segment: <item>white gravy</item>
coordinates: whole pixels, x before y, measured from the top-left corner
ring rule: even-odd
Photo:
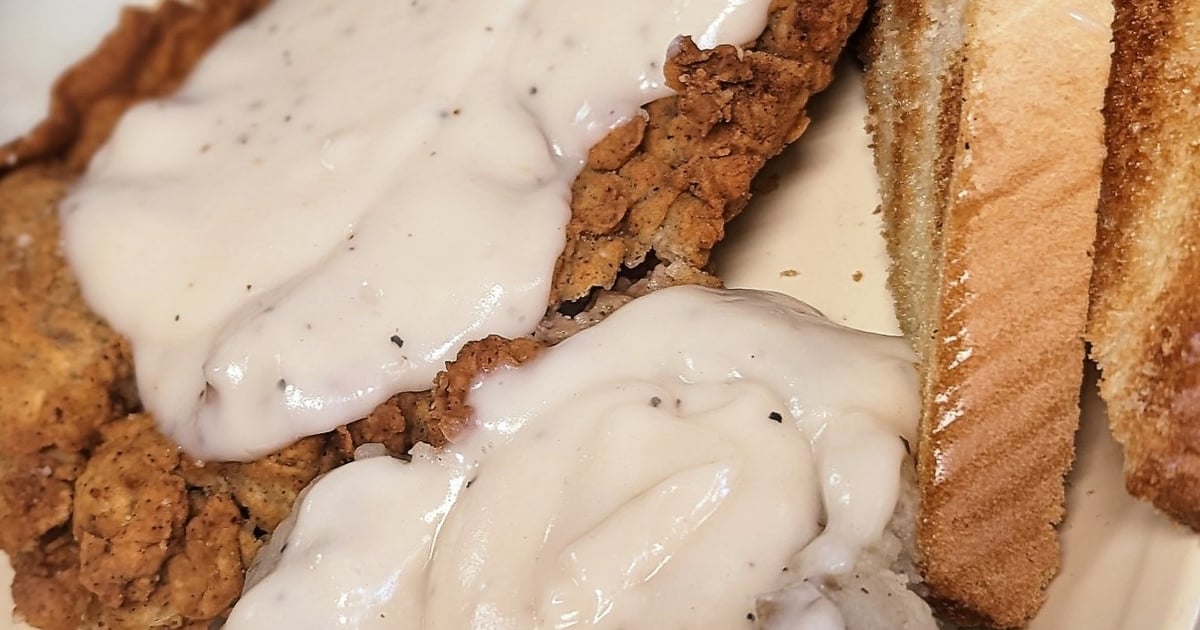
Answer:
[[[62,207],[65,247],[90,305],[133,343],[141,398],[166,433],[197,458],[247,460],[364,415],[396,391],[423,389],[465,342],[491,334],[519,336],[532,330],[546,308],[551,271],[563,245],[570,186],[590,146],[644,103],[668,93],[660,70],[669,45],[679,34],[696,34],[700,46],[750,41],[764,28],[768,0],[512,0],[402,1],[279,0],[220,42],[173,97],[132,108]]]
[[[914,440],[919,407],[913,358],[906,341],[835,326],[805,305],[779,294],[680,287],[655,292],[624,307],[599,325],[567,340],[518,368],[501,370],[478,381],[469,396],[475,423],[444,451],[418,444],[410,464],[384,455],[362,459],[331,472],[308,489],[252,570],[247,591],[232,612],[227,628],[306,628],[539,629],[581,627],[727,629],[747,626],[758,595],[788,599],[786,622],[758,621],[766,627],[842,628],[839,613],[810,583],[851,569],[861,548],[877,541],[895,509],[905,439]]]

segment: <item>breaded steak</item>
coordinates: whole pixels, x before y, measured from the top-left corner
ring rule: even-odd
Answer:
[[[0,323],[0,380],[7,395],[0,397],[0,547],[12,557],[17,576],[13,588],[18,613],[38,628],[206,628],[228,610],[241,591],[243,574],[266,537],[286,515],[300,490],[318,475],[350,459],[359,445],[378,442],[400,454],[418,440],[441,444],[467,421],[466,388],[479,372],[525,360],[543,344],[555,342],[599,320],[634,295],[680,283],[720,284],[707,265],[711,248],[723,237],[725,223],[746,207],[754,174],[806,128],[805,102],[831,81],[833,64],[865,10],[865,0],[775,0],[765,33],[742,51],[728,45],[702,52],[685,38],[665,66],[668,82],[679,94],[655,102],[596,146],[574,186],[566,249],[559,260],[547,314],[534,339],[488,339],[468,345],[438,378],[432,391],[397,394],[367,417],[324,435],[310,437],[254,463],[207,463],[193,461],[162,437],[137,402],[128,345],[87,309],[57,244],[56,204],[128,105],[172,90],[206,47],[262,3],[256,0],[211,0],[191,7],[167,2],[154,15],[128,11],[118,29],[86,63],[69,72],[56,88],[52,118],[25,140],[0,149],[14,155],[16,165],[0,178]]]

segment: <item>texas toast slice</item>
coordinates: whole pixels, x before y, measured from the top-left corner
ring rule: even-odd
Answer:
[[[1100,392],[1106,403],[1114,436],[1124,447],[1126,488],[1192,528],[1200,531],[1200,143],[1200,2],[1189,0],[1149,2],[1116,1],[1113,72],[1106,99],[1108,157],[1104,166],[1089,333],[1093,357],[1101,369]]]
[[[1092,241],[1103,151],[1101,106],[1108,72],[1110,7],[1106,0],[1013,3],[991,0],[884,0],[875,7],[865,47],[867,89],[888,249],[893,262],[888,279],[903,330],[913,342],[921,363],[923,407],[917,452],[921,505],[917,526],[917,559],[933,603],[955,621],[1005,628],[1022,626],[1037,612],[1060,563],[1056,525],[1063,519],[1064,477],[1073,459],[1073,439],[1078,423]]]

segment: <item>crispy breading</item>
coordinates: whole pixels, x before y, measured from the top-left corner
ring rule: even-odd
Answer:
[[[132,368],[125,342],[88,310],[59,250],[55,206],[69,179],[62,168],[36,166],[19,169],[0,179],[0,231],[4,264],[0,282],[5,298],[0,305],[5,334],[0,340],[0,375],[7,394],[0,398],[0,548],[13,557],[17,574],[13,596],[22,614],[40,627],[77,627],[81,617],[91,625],[138,628],[149,619],[176,625],[203,614],[202,622],[227,608],[240,589],[241,574],[264,538],[286,514],[299,491],[316,476],[348,458],[348,452],[327,448],[325,437],[309,438],[254,463],[201,466],[180,456],[143,415],[119,420],[138,403],[132,392]],[[235,541],[238,563],[235,586],[196,577],[229,564],[230,553],[214,555],[213,541]],[[218,506],[234,506],[236,520],[223,520],[213,515]],[[198,500],[205,508],[188,508]]]
[[[567,244],[557,264],[550,305],[579,300],[597,288],[611,289],[623,271],[639,267],[649,257],[669,268],[675,278],[695,276],[706,268],[712,248],[724,235],[724,226],[749,202],[752,181],[763,165],[802,133],[809,121],[804,112],[809,97],[832,81],[832,65],[862,15],[865,3],[851,0],[820,4],[787,0],[775,0],[771,6],[767,29],[758,41],[740,51],[730,45],[700,51],[688,37],[678,41],[676,53],[663,67],[668,84],[679,93],[645,106],[645,116],[636,116],[592,148],[587,164],[572,186],[572,216],[567,228]]]
[[[65,525],[71,516],[75,480],[86,462],[85,454],[55,449],[49,449],[14,458],[0,456],[0,548],[11,553],[29,551],[48,533]]]
[[[81,298],[77,283],[59,252],[58,225],[55,206],[70,178],[61,168],[24,168],[0,180],[0,330],[0,376],[6,394],[0,398],[0,417],[4,417],[4,439],[0,441],[0,455],[14,456],[53,447],[76,452],[95,442],[97,425],[123,414],[133,401],[132,372],[126,343],[87,309]]]
[[[117,628],[178,627],[194,622],[206,622],[226,612],[240,592],[244,573],[266,536],[286,514],[300,490],[316,476],[347,460],[344,453],[328,448],[325,436],[310,437],[252,464],[217,464],[205,466],[189,460],[157,430],[149,415],[137,414],[109,423],[100,430],[101,439],[75,483],[67,550],[52,554],[37,548],[16,555],[16,572],[24,588],[13,590],[18,609],[30,619],[46,617],[42,611],[62,606],[69,597],[71,610],[86,610],[87,625]],[[58,621],[42,621],[48,627],[57,626]]]
[[[431,398],[427,392],[397,394],[379,406],[367,417],[346,427],[346,438],[351,446],[366,443],[382,444],[390,453],[405,453],[413,443],[409,435],[418,428],[410,425],[410,419],[416,425],[424,426],[428,424],[425,420],[431,411]]]
[[[152,16],[128,10],[102,50],[64,76],[54,91],[53,117],[25,139],[3,148],[29,163],[0,177],[0,324],[0,381],[17,394],[0,398],[0,547],[12,556],[16,575],[13,590],[19,613],[41,628],[206,628],[228,610],[240,592],[244,572],[267,536],[288,513],[299,492],[318,475],[346,461],[364,443],[379,443],[395,454],[406,452],[416,439],[440,445],[465,425],[471,413],[465,397],[479,373],[530,359],[542,345],[552,344],[598,322],[634,296],[674,284],[720,285],[707,267],[709,252],[724,233],[724,224],[746,205],[757,169],[804,130],[806,99],[830,81],[833,61],[863,12],[864,1],[773,0],[766,33],[740,53],[731,46],[703,52],[684,40],[666,67],[668,81],[680,94],[655,102],[595,147],[574,186],[568,242],[556,268],[550,308],[534,340],[491,338],[468,344],[427,392],[396,394],[367,417],[328,434],[310,437],[254,463],[194,462],[172,447],[138,408],[128,345],[88,310],[58,248],[57,199],[109,133],[122,111],[137,100],[170,92],[214,38],[264,3],[260,0],[211,0],[190,5],[167,2]]]
[[[103,441],[93,454],[76,485],[73,522],[73,534],[80,547],[80,581],[106,606],[119,607],[127,600],[144,601],[157,585],[160,568],[167,557],[170,545],[181,533],[188,514],[187,491],[183,479],[175,473],[180,461],[180,451],[153,429],[153,419],[140,414],[106,426],[102,431]]]
[[[75,630],[85,625],[91,598],[80,583],[78,570],[79,550],[68,531],[44,541],[39,546],[13,556],[14,577],[12,592],[19,613],[30,625],[47,630]]]
[[[243,558],[244,551],[240,534],[244,527],[237,527],[243,521],[238,506],[229,495],[219,494],[208,498],[199,498],[193,511],[194,515],[187,525],[182,551],[170,558],[165,567],[164,579],[169,588],[168,600],[172,608],[187,618],[205,620],[220,616],[241,592],[247,562]]]
[[[452,363],[435,377],[431,410],[431,422],[426,423],[430,433],[428,442],[436,446],[443,445],[448,438],[452,438],[470,422],[471,408],[467,401],[467,395],[480,376],[504,367],[515,367],[532,358],[542,346],[531,338],[507,339],[493,335],[486,338],[466,345]]]
[[[249,511],[247,518],[250,525],[264,531],[272,531],[284,518],[300,492],[316,475],[326,471],[345,460],[347,454],[329,448],[326,436],[313,436],[301,440],[266,457],[249,463],[204,463],[191,460],[183,461],[181,473],[191,487],[203,489],[209,493],[228,493],[242,506]]]

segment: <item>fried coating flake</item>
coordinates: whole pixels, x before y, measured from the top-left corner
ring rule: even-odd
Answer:
[[[80,582],[106,606],[119,607],[127,600],[144,601],[158,584],[159,570],[168,555],[172,541],[180,536],[188,515],[187,490],[183,479],[175,473],[180,461],[179,450],[156,431],[149,416],[137,415],[105,427],[103,442],[92,455],[84,472],[77,481],[74,506],[73,533],[80,546]]]
[[[248,563],[243,560],[243,551],[239,525],[242,520],[238,506],[230,496],[220,494],[198,500],[199,506],[194,509],[194,515],[187,525],[182,550],[167,562],[165,568],[165,581],[168,586],[168,601],[171,607],[187,618],[201,620],[214,618],[222,614],[241,592],[245,568]]]
[[[435,446],[443,445],[469,423],[472,411],[466,399],[469,391],[482,375],[507,367],[515,367],[531,359],[543,346],[531,338],[507,339],[494,335],[484,339],[467,344],[453,361],[435,378],[431,408],[431,418],[425,423],[429,430],[427,442]]]

